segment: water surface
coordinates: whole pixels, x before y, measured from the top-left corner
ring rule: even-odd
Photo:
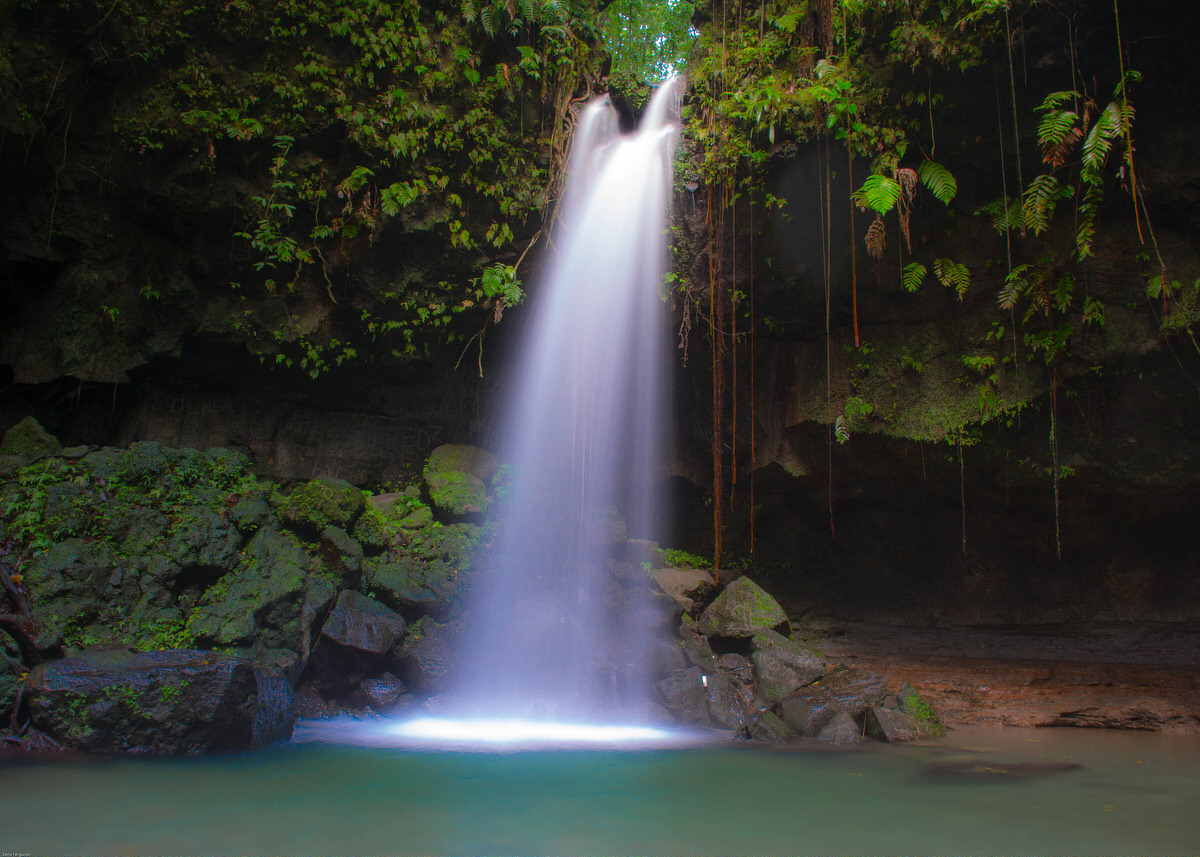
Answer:
[[[1200,843],[1200,738],[1081,730],[967,729],[931,744],[832,750],[773,751],[759,747],[723,744],[688,748],[452,752],[381,746],[376,734],[360,743],[327,743],[333,732],[301,728],[297,741],[263,752],[214,758],[174,760],[71,758],[0,760],[0,852],[50,855],[273,854],[277,855],[600,854],[706,855],[797,854],[1195,854]]]

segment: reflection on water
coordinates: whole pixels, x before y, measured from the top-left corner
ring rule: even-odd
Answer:
[[[0,758],[0,851],[37,854],[267,854],[300,855],[381,854],[884,854],[907,853],[1018,854],[1042,853],[1143,854],[1195,853],[1200,842],[1200,738],[1081,730],[969,729],[929,744],[836,750],[773,751],[746,745],[644,749],[632,753],[590,749],[483,753],[419,751],[381,745],[364,732],[362,743],[344,743],[360,733],[349,728],[300,731],[300,740],[260,753],[192,760]]]

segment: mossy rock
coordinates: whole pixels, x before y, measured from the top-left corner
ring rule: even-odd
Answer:
[[[490,500],[487,484],[498,468],[498,459],[490,453],[477,447],[459,444],[448,444],[436,448],[431,454],[424,468],[424,479],[431,501],[437,510],[452,520],[477,519],[486,513]]]
[[[285,499],[279,510],[280,517],[289,525],[318,533],[332,525],[348,530],[365,508],[365,499],[362,491],[344,480],[326,477],[320,477],[297,487]]]
[[[943,737],[946,733],[946,728],[928,701],[910,683],[906,682],[896,692],[895,696],[898,708],[912,720],[916,725],[921,737],[928,738],[934,738]]]
[[[770,629],[786,631],[788,627],[788,617],[779,603],[748,577],[742,577],[727,585],[696,622],[695,630],[703,635],[741,638],[752,637],[761,630]]]
[[[314,616],[322,613],[335,594],[335,588],[318,559],[307,552],[292,535],[272,530],[261,530],[248,544],[238,569],[224,577],[203,595],[190,621],[190,629],[200,643],[215,646],[236,646],[255,649],[285,649],[307,652],[309,632]]]
[[[442,559],[422,560],[412,557],[403,557],[397,560],[382,558],[368,561],[368,591],[382,602],[406,615],[427,614],[442,617],[451,614],[459,596],[459,574]]]
[[[11,463],[25,464],[47,455],[54,455],[62,451],[62,445],[55,437],[47,432],[32,416],[25,418],[8,430],[0,441],[0,456],[11,456]]]

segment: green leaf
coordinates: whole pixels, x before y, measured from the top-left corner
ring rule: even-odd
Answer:
[[[970,285],[970,274],[968,268],[963,263],[955,263],[948,259],[940,258],[934,261],[934,273],[938,280],[945,286],[954,290],[961,301]]]
[[[957,193],[957,184],[953,175],[943,166],[935,162],[927,160],[918,165],[918,174],[921,181],[943,204],[949,204]]]
[[[861,188],[852,195],[858,201],[860,205],[882,214],[891,210],[899,200],[902,191],[900,183],[894,179],[878,174],[873,174],[867,178]]]
[[[916,292],[920,287],[927,273],[926,267],[920,263],[914,262],[906,266],[902,272],[902,284],[905,290],[909,292]]]

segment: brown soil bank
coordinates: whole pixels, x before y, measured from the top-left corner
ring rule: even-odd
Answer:
[[[1077,726],[1150,730],[1173,734],[1200,734],[1200,623],[1079,623],[1043,625],[916,627],[845,621],[825,628],[819,647],[826,656],[912,683],[925,695],[947,725]]]

